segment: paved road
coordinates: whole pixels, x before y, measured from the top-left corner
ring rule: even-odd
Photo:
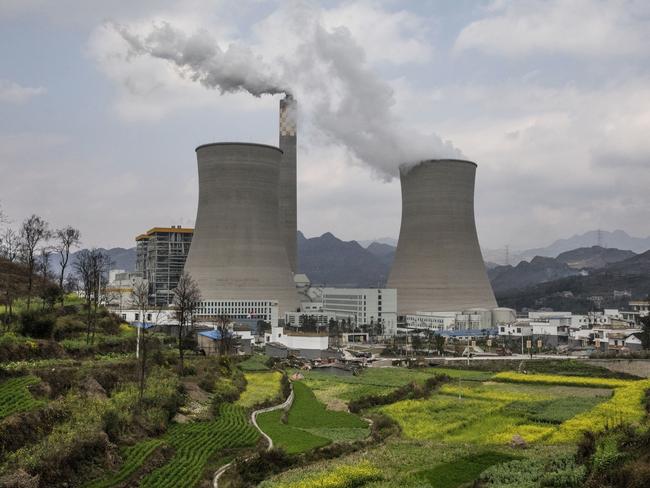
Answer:
[[[291,384],[291,392],[288,398],[281,404],[266,408],[254,411],[251,415],[251,422],[266,440],[268,444],[267,450],[273,449],[273,440],[263,431],[261,429],[257,423],[257,417],[259,414],[281,409],[289,408],[292,404],[294,399],[294,394],[293,387]],[[218,482],[220,478],[230,467],[235,461],[234,460],[223,466],[216,471],[213,478],[213,488],[218,488]]]

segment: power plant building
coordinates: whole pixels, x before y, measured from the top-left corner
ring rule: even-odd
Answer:
[[[158,307],[170,305],[173,299],[173,291],[176,287],[182,273],[189,252],[194,230],[190,228],[183,228],[179,225],[169,227],[156,227],[136,237],[136,272],[149,283],[150,303]]]
[[[329,288],[325,287],[322,292],[324,314],[333,314],[337,320],[350,320],[353,325],[368,325],[381,324],[384,335],[391,336],[397,334],[397,294],[395,289],[387,289],[371,288],[367,289],[357,288]]]
[[[422,312],[437,312],[460,311],[476,308],[494,309],[497,305],[485,268],[479,245],[474,216],[474,192],[476,164],[468,161],[444,159],[424,161],[411,168],[402,167],[400,171],[402,194],[402,217],[398,244],[387,287],[397,289],[398,311],[400,316]]]
[[[283,233],[279,224],[279,200],[280,172],[283,154],[279,148],[260,144],[242,143],[214,143],[200,146],[196,149],[199,180],[199,200],[194,235],[185,268],[197,283],[201,291],[204,310],[209,303],[262,302],[278,301],[279,316],[283,317],[285,312],[298,310],[299,304]]]

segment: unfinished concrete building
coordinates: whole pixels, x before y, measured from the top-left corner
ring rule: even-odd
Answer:
[[[172,303],[173,296],[173,290],[177,285],[181,275],[188,255],[193,234],[193,229],[178,226],[170,227],[156,227],[136,237],[136,271],[149,283],[150,303],[156,306],[166,306]]]

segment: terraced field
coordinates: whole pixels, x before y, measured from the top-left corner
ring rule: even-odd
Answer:
[[[212,465],[220,464],[218,457],[221,451],[230,450],[254,446],[260,434],[248,421],[246,412],[243,408],[230,404],[222,404],[217,420],[203,422],[193,422],[182,424],[175,424],[160,438],[150,439],[124,449],[123,454],[124,462],[117,472],[88,484],[85,488],[112,488],[128,480],[137,473],[158,448],[166,445],[174,450],[174,455],[166,464],[146,475],[138,486],[143,487],[168,488],[192,488],[202,479],[208,462]]]
[[[196,422],[173,425],[162,439],[175,449],[175,455],[168,463],[146,476],[140,485],[141,487],[162,488],[193,488],[202,477],[207,463],[220,451],[224,449],[234,449],[254,446],[258,439],[259,433],[248,421],[245,410],[240,407],[229,404],[223,404],[217,419],[207,422]]]
[[[12,414],[31,410],[45,404],[44,401],[35,399],[27,387],[40,383],[40,379],[31,375],[29,376],[23,376],[6,380],[0,384],[0,419],[4,418]]]
[[[118,472],[89,484],[85,488],[110,488],[129,479],[146,461],[159,447],[165,444],[162,439],[151,439],[123,449],[123,457],[124,461]]]

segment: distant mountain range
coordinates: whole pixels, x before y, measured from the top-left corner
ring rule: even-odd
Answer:
[[[128,271],[134,271],[136,266],[136,247],[125,249],[126,248],[118,248],[107,249],[101,248],[101,250],[107,253],[111,261],[111,269],[120,269]],[[56,275],[60,274],[59,254],[52,254],[49,259],[51,271]],[[74,265],[81,250],[71,253],[67,268],[66,269],[66,274],[74,272]]]
[[[593,230],[564,239],[560,239],[547,246],[525,250],[509,250],[509,263],[518,263],[523,260],[529,261],[536,256],[549,257],[556,257],[565,252],[580,248],[588,248],[594,246],[632,251],[638,254],[650,250],[650,237],[641,238],[631,236],[622,230],[608,231]],[[486,262],[505,265],[506,250],[502,249],[483,249],[483,256]]]
[[[318,237],[306,238],[302,233],[298,231],[298,266],[299,272],[307,274],[313,284],[346,287],[383,287],[387,279],[394,252],[394,248],[385,244],[375,243],[368,250],[355,241],[342,241],[329,232]]]
[[[647,264],[641,254],[637,255],[634,249],[642,249],[650,240],[632,237],[622,231],[601,232],[601,241],[607,243],[608,247],[592,245],[589,241],[598,236],[596,230],[572,238],[559,240],[546,248],[537,248],[538,254],[515,265],[499,265],[494,262],[486,262],[489,277],[498,299],[520,294],[527,296],[531,293],[535,295],[566,285],[562,280],[570,280],[571,285],[584,284],[586,290],[623,289],[635,289],[641,294],[645,286],[644,278],[636,278],[635,286],[629,285],[622,276],[638,276],[641,268]],[[343,241],[329,232],[317,237],[307,238],[298,231],[298,271],[307,274],[313,284],[344,287],[378,287],[385,286],[395,255],[394,239],[383,238],[378,241]],[[106,251],[113,262],[113,269],[135,270],[136,254],[135,248],[113,248]],[[613,242],[627,244],[633,250],[613,248],[609,244]],[[606,276],[615,281],[608,283],[598,283]],[[69,269],[72,270],[77,253],[73,253]],[[585,241],[590,245],[566,248]],[[521,255],[530,254],[535,250],[528,250]],[[51,268],[56,271],[57,266],[54,261]]]
[[[629,298],[614,295],[613,291],[630,292],[632,297],[637,299],[647,297],[650,293],[650,250],[621,261],[611,263],[597,269],[589,270],[584,273],[546,281],[520,288],[495,289],[499,305],[515,308],[519,310],[526,308],[550,308],[556,310],[567,310],[577,312],[582,312],[601,307],[617,308],[625,305]],[[598,303],[594,302],[594,297],[599,297]]]
[[[593,274],[595,270],[610,268],[617,263],[623,262],[637,256],[634,252],[615,249],[604,248],[599,246],[593,246],[576,249],[562,253],[556,258],[537,256],[530,261],[522,261],[517,265],[496,266],[488,270],[488,275],[496,295],[513,290],[521,290],[534,285],[551,282],[572,276],[576,276]]]

